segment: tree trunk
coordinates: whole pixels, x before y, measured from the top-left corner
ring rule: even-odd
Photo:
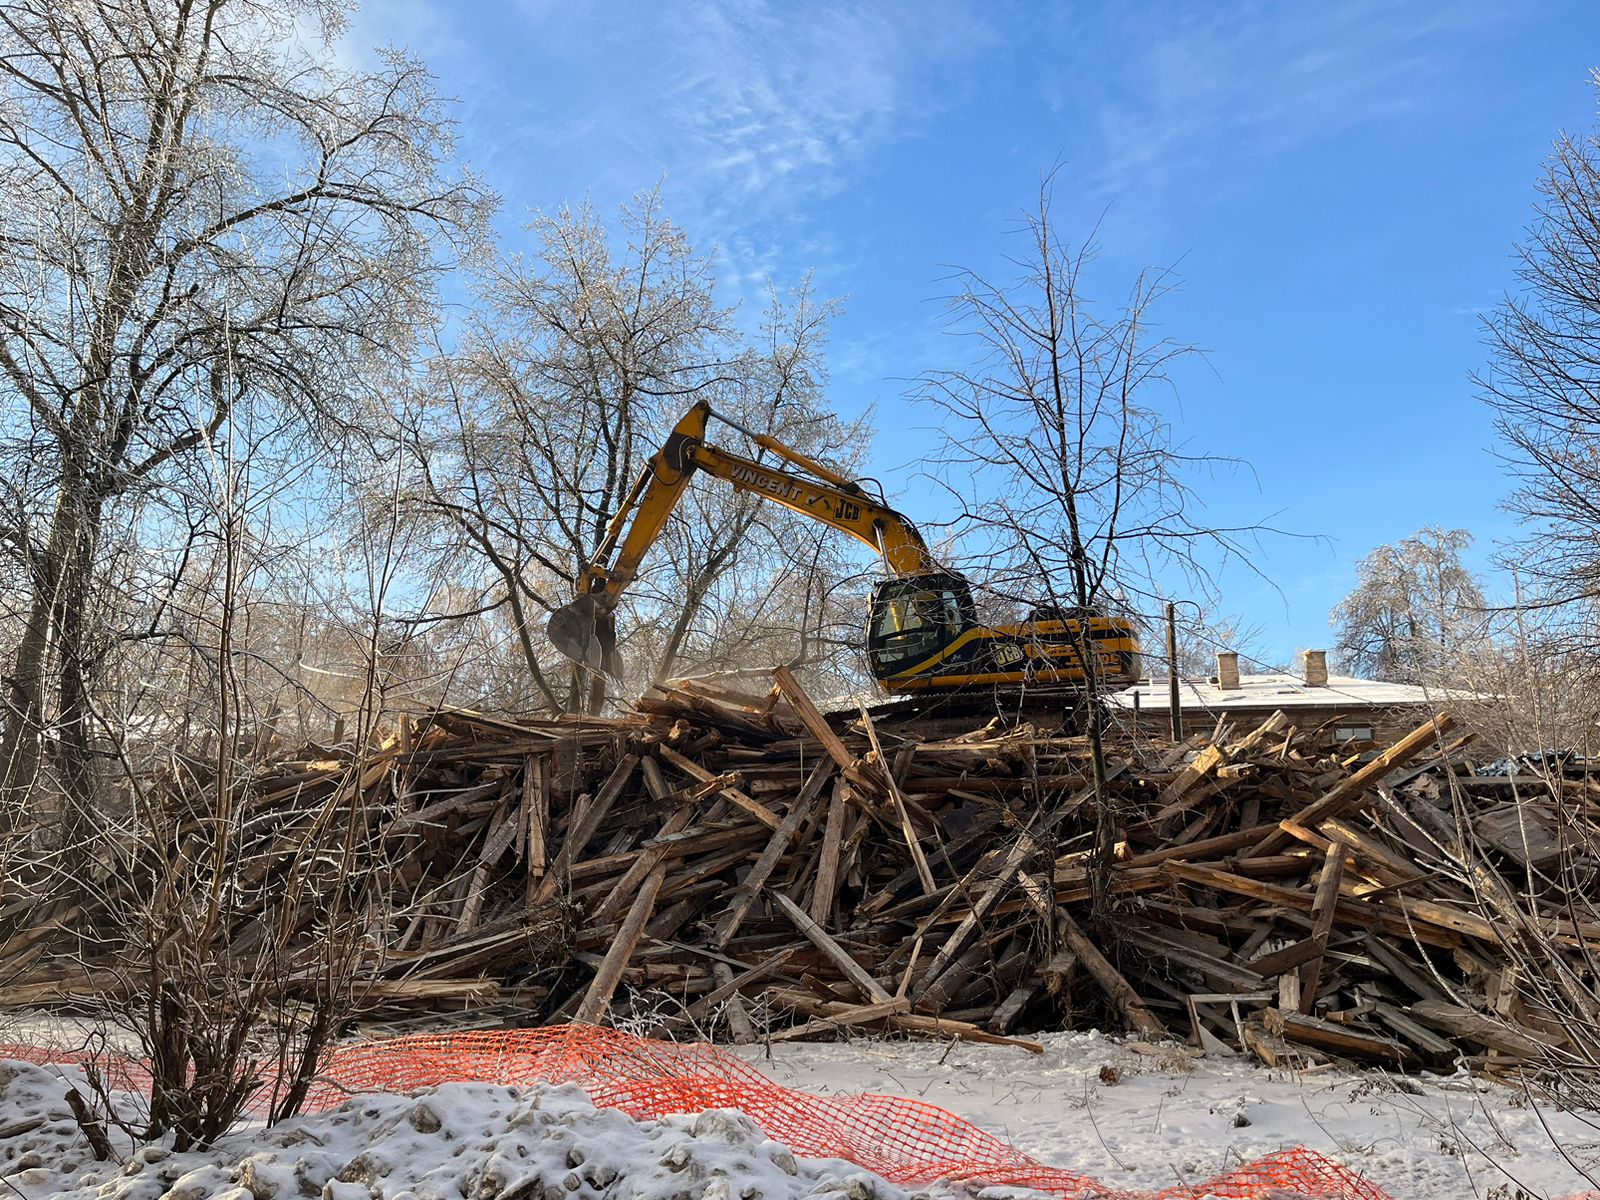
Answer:
[[[63,733],[61,765],[71,801],[88,803],[87,673],[89,667],[84,624],[93,560],[99,535],[100,503],[89,487],[80,463],[67,457],[46,547],[35,567],[31,607],[8,679],[9,707],[0,741],[0,808],[9,815],[31,801],[42,770],[46,735],[53,726]],[[58,711],[51,719],[49,679],[55,676]]]

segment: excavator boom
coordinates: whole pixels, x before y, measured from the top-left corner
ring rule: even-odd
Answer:
[[[931,570],[933,563],[923,538],[907,518],[867,494],[860,485],[767,435],[751,433],[751,440],[806,472],[781,470],[707,444],[704,439],[712,410],[703,401],[688,411],[656,454],[649,460],[613,520],[592,561],[584,566],[576,583],[577,599],[553,613],[546,630],[549,641],[567,658],[614,677],[620,673],[612,615],[620,595],[636,578],[646,553],[656,543],[696,472],[702,472],[835,528],[879,552],[890,572],[898,575]]]
[[[991,627],[979,621],[968,581],[936,563],[914,524],[853,481],[770,436],[743,429],[751,441],[797,469],[780,468],[709,445],[705,439],[711,408],[700,402],[687,413],[641,473],[593,558],[578,574],[576,600],[552,614],[546,632],[555,648],[572,660],[615,678],[620,672],[613,613],[621,594],[631,585],[696,473],[703,473],[839,530],[880,553],[889,574],[874,590],[868,622],[866,651],[879,684],[896,693],[945,692],[978,687],[1032,684],[1080,688],[1087,675],[1084,653],[1091,652],[1099,679],[1116,683],[1139,677],[1139,647],[1133,627],[1126,619],[1093,613],[1065,617],[1047,613],[1018,625]]]

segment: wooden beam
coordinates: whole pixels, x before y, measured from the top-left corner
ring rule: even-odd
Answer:
[[[583,814],[575,816],[551,869],[541,882],[535,894],[535,902],[544,903],[553,898],[562,885],[565,873],[580,857],[630,780],[640,761],[638,755],[630,753],[623,756],[591,802],[584,809]]]
[[[624,970],[655,910],[656,901],[666,877],[666,864],[658,864],[646,879],[610,945],[574,1017],[575,1022],[582,1024],[596,1024],[603,1018]]]
[[[1455,725],[1454,717],[1449,712],[1440,712],[1409,733],[1365,765],[1342,780],[1320,798],[1289,818],[1294,824],[1313,829],[1324,820],[1341,816],[1358,802],[1365,792],[1432,742],[1442,739]],[[1280,829],[1270,834],[1253,848],[1252,854],[1273,854],[1293,840]]]
[[[1160,1041],[1168,1036],[1167,1030],[1149,1010],[1140,996],[1109,961],[1065,909],[1057,908],[1057,929],[1066,946],[1093,978],[1132,1027],[1146,1037]]]
[[[897,815],[903,839],[906,843],[925,894],[933,894],[937,888],[917,835],[911,824],[906,802],[892,771],[884,758],[873,723],[865,705],[859,705],[862,719]]]
[[[797,905],[781,892],[774,890],[768,893],[798,930],[819,950],[865,995],[873,1002],[885,1002],[892,999],[889,993],[847,952]]]
[[[680,753],[664,745],[658,745],[656,749],[659,756],[681,771],[702,784],[716,783],[718,793],[730,801],[734,805],[760,821],[770,829],[777,829],[782,823],[781,818],[769,808],[738,788],[722,781],[715,775]]]
[[[769,1041],[794,1040],[838,1027],[857,1025],[881,1020],[909,1012],[910,1002],[904,998],[892,998],[886,1001],[854,1006],[846,1006],[832,1013],[769,1035]]]
[[[841,779],[835,779],[828,809],[821,850],[811,896],[809,916],[821,926],[826,926],[830,921],[836,899],[847,798],[848,783]]]
[[[801,823],[809,813],[814,802],[834,769],[832,761],[824,759],[818,761],[777,829],[773,832],[760,856],[736,891],[728,907],[716,924],[710,944],[717,950],[725,949],[737,932]]]
[[[886,1027],[902,1031],[997,1045],[1013,1046],[1037,1054],[1043,1054],[1043,1046],[1037,1043],[990,1033],[966,1022],[912,1013],[901,1013],[881,1018]],[[861,1007],[842,1002],[820,1001],[804,993],[786,989],[771,989],[767,994],[774,1002],[817,1016],[831,1016]]]
[[[1337,842],[1328,844],[1311,911],[1313,923],[1311,939],[1316,944],[1316,951],[1302,969],[1301,977],[1300,1012],[1309,1013],[1313,1007],[1324,960],[1326,948],[1334,924],[1347,847]]]
[[[971,908],[941,946],[914,993],[914,998],[919,999],[937,983],[939,977],[961,953],[967,941],[1015,878],[1030,857],[1039,851],[1041,839],[1049,835],[1065,818],[1083,805],[1094,794],[1092,786],[1072,797],[1039,822],[1035,828],[1021,831],[1009,847],[996,873],[973,902]],[[1117,763],[1107,770],[1106,781],[1110,783],[1127,768],[1125,763]]]
[[[775,682],[806,729],[842,771],[857,761],[787,667],[779,665],[773,672]]]

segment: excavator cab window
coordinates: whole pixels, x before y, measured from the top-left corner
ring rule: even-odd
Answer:
[[[880,581],[873,595],[870,618],[868,648],[874,671],[881,677],[907,669],[939,653],[976,622],[969,584],[958,577],[946,575],[927,575]]]

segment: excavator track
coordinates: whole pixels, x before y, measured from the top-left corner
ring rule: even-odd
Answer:
[[[1040,686],[1025,688],[995,686],[964,689],[958,692],[900,696],[863,706],[877,729],[910,734],[929,739],[970,733],[975,726],[993,720],[1005,729],[1028,723],[1043,733],[1067,736],[1082,732],[1086,728],[1085,711],[1086,695],[1082,689]],[[852,720],[860,721],[861,705],[835,707],[824,715],[847,725]]]

